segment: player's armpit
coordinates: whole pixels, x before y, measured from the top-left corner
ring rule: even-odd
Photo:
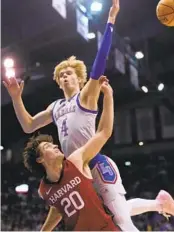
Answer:
[[[52,207],[51,206],[47,217],[46,220],[41,229],[41,231],[52,231],[58,224],[62,219],[62,217],[58,210],[56,208]]]
[[[80,93],[79,100],[81,106],[87,109],[92,110],[97,110],[98,106],[97,104],[100,92],[100,84],[98,80],[89,79],[89,80],[83,88]]]
[[[98,99],[100,94],[101,88],[104,82],[108,82],[108,80],[106,76],[99,76],[101,77],[97,80],[90,79],[85,86],[81,91],[80,95],[79,96],[79,101],[81,106],[85,108],[91,110],[95,110],[95,112],[98,108]]]
[[[89,161],[95,157],[97,153],[99,153],[101,149],[106,142],[109,138],[110,137],[108,134],[106,135],[101,131],[94,135],[85,145],[78,149],[70,155],[67,159],[70,161],[84,174],[84,169],[85,167],[85,170],[88,165]],[[89,177],[87,178],[91,178],[91,175],[89,175],[87,173],[84,175]]]
[[[102,129],[101,130],[101,131],[96,133],[85,145],[78,149],[69,156],[68,159],[72,162],[79,168],[80,168],[83,166],[88,165],[89,161],[95,157],[97,153],[99,153],[102,148],[107,141],[110,137],[112,133],[106,129],[106,131]]]
[[[81,149],[82,159],[84,164],[88,164],[90,160],[94,158],[96,154],[100,152],[100,151],[107,141],[110,138],[111,134],[107,132],[106,133],[102,130],[94,135]]]

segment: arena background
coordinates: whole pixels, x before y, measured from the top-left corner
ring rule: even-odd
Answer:
[[[139,197],[151,199],[155,198],[160,188],[169,191],[174,198],[174,85],[174,28],[168,28],[160,23],[156,17],[156,6],[159,0],[120,0],[120,12],[114,30],[113,45],[108,59],[106,73],[114,90],[115,108],[115,120],[113,136],[102,150],[115,161],[120,169],[124,185],[127,191],[127,198]],[[90,11],[90,6],[94,0],[69,0],[65,1],[37,0],[26,1],[22,0],[2,0],[2,47],[1,51],[2,61],[7,57],[12,57],[15,62],[16,78],[26,80],[23,95],[24,103],[27,109],[32,115],[44,109],[55,99],[62,97],[62,94],[52,79],[53,67],[60,61],[72,55],[85,61],[89,72],[93,62],[105,25],[111,0],[101,0],[103,7],[101,12],[94,13]],[[4,148],[1,152],[2,173],[1,190],[1,230],[8,231],[15,231],[39,230],[46,217],[48,210],[43,201],[39,199],[37,191],[38,181],[25,170],[22,161],[22,150],[29,136],[23,132],[16,118],[11,101],[5,88],[1,85],[1,144]],[[169,231],[174,230],[174,217],[168,221],[162,216],[156,213],[151,213],[132,217],[139,230],[165,230]],[[52,124],[38,131],[52,134],[58,143],[56,127]],[[140,59],[135,58],[135,52],[142,51],[144,58]],[[93,32],[91,36],[96,38],[86,40],[89,32]],[[3,78],[5,71],[2,62],[1,73]],[[87,18],[89,18],[89,27],[87,27]],[[84,14],[82,6],[87,9]],[[142,85],[146,88],[141,89]]]

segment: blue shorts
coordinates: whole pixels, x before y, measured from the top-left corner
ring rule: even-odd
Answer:
[[[91,170],[93,169],[95,165],[99,162],[104,162],[106,159],[106,157],[100,153],[99,153],[89,162],[89,166]]]

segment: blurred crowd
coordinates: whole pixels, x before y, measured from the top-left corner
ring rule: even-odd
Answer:
[[[1,200],[1,231],[39,231],[46,217],[49,208],[42,199],[40,199],[37,192],[37,188],[39,184],[38,180],[29,173],[24,167],[22,163],[15,164],[13,161],[2,163],[2,177]],[[158,193],[160,189],[164,189],[170,192],[174,197],[174,184],[172,180],[174,173],[174,164],[172,156],[150,156],[146,156],[132,158],[126,164],[125,160],[115,160],[119,166],[124,185],[126,189],[128,199],[137,197],[141,198],[154,199]],[[133,217],[133,220],[138,229],[142,231],[170,231],[174,230],[174,217],[172,217],[168,220],[163,216],[157,213],[149,213]],[[28,184],[29,188],[28,193],[16,193],[15,187],[21,184]],[[59,230],[58,226],[55,230]]]

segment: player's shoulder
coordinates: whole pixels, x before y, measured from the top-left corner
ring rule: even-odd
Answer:
[[[80,149],[75,150],[72,154],[68,156],[67,160],[71,162],[74,166],[76,166],[77,169],[81,170],[83,166],[83,161],[82,152],[82,148],[78,148]]]
[[[65,99],[61,98],[63,99],[58,99],[51,103],[47,108],[47,109],[52,111],[55,107],[56,106],[61,105],[64,101],[65,103]]]
[[[69,155],[67,159],[68,160],[73,163],[76,162],[82,158],[82,154],[83,148],[81,148],[83,147],[79,148]]]
[[[92,179],[91,173],[88,165],[85,161],[84,163],[83,154],[83,147],[82,147],[78,149],[70,155],[67,159],[67,160],[71,162],[71,163],[79,172],[82,176],[88,179]]]
[[[43,195],[45,188],[43,179],[41,179],[38,190],[38,193],[41,198],[43,198]]]

